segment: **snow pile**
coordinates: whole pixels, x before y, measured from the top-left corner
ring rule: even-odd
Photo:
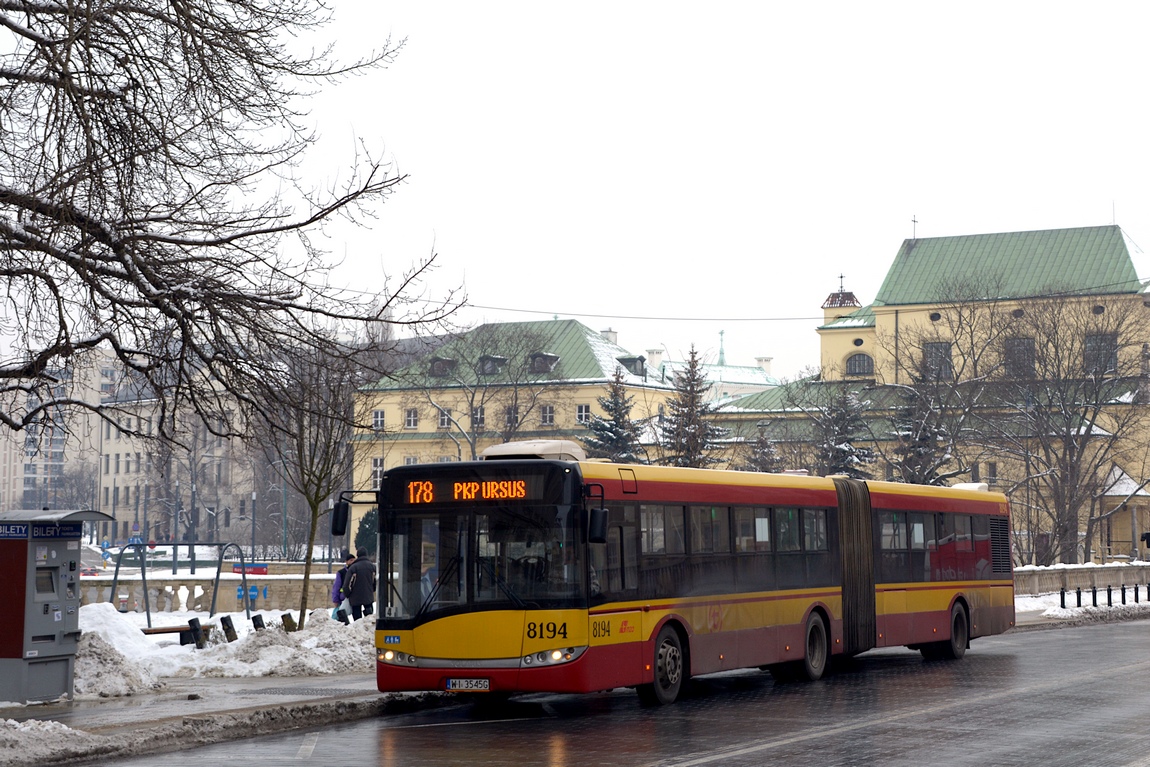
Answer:
[[[74,729],[53,721],[31,720],[24,722],[8,719],[0,721],[0,764],[46,762],[57,759],[63,754],[82,754],[93,745],[100,742],[102,738]]]
[[[80,640],[75,659],[74,692],[78,696],[119,697],[159,688],[160,684],[147,668],[130,662],[122,653],[99,633],[84,633]]]
[[[76,657],[75,689],[77,695],[118,696],[154,689],[158,678],[224,677],[311,676],[340,673],[374,674],[373,620],[360,620],[348,626],[331,619],[324,609],[310,613],[303,630],[288,633],[276,624],[262,630],[247,629],[235,642],[227,643],[217,623],[211,633],[216,642],[199,651],[192,645],[179,645],[178,634],[146,636],[140,631],[138,613],[121,614],[108,602],[83,606],[80,611],[81,643]],[[241,615],[232,618],[238,632],[246,624]],[[214,625],[203,617],[204,627]]]

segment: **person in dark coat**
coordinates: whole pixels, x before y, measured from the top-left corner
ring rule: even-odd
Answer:
[[[375,566],[367,557],[367,551],[363,548],[359,548],[356,553],[356,559],[348,566],[343,585],[343,593],[348,599],[351,607],[353,620],[359,620],[362,616],[373,614],[376,585],[376,571]]]
[[[345,566],[337,572],[335,577],[332,590],[331,599],[337,610],[345,598],[342,589],[349,568],[356,558],[349,550],[344,555]]]

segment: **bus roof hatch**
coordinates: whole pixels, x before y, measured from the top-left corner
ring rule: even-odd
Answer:
[[[490,446],[481,452],[479,458],[483,460],[539,459],[578,461],[586,461],[586,453],[578,443],[568,440],[524,440],[526,441],[511,442]]]

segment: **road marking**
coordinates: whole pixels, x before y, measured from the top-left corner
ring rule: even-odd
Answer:
[[[1072,686],[1084,680],[1096,681],[1101,678],[1143,673],[1150,670],[1150,660],[1103,671],[1092,670],[1074,675],[1068,675],[1018,688],[987,693],[971,698],[965,698],[942,703],[927,709],[918,709],[844,725],[817,729],[788,737],[764,741],[741,747],[734,747],[683,761],[661,761],[654,763],[663,767],[696,767],[771,750],[797,743],[870,728],[909,718],[925,718],[955,708],[990,702],[1007,697],[1026,696]],[[1150,767],[1150,760],[1141,760],[1126,767]]]
[[[297,752],[296,759],[310,759],[314,751],[318,741],[319,733],[313,733],[307,737]]]
[[[501,724],[506,722],[529,721],[539,721],[540,717],[520,717],[518,718],[503,718],[484,720],[453,722],[430,723],[409,725],[400,725],[387,728],[390,729],[411,729],[441,727],[466,726],[482,725],[487,724]]]

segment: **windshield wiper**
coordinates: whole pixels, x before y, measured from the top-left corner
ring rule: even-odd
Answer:
[[[433,588],[421,605],[417,615],[425,612],[435,600],[442,586],[457,570],[463,559],[461,555],[457,555],[449,560],[447,565],[437,580]]]
[[[525,607],[524,601],[519,597],[512,590],[501,577],[497,575],[489,563],[481,559],[479,564],[489,575],[500,591],[504,593],[512,602],[516,607],[521,609]]]

